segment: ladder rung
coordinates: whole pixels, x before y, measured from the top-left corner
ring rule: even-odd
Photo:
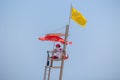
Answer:
[[[44,66],[47,68],[61,68],[61,66],[55,66],[49,67],[51,66]]]
[[[61,66],[60,66],[54,66],[50,68],[56,68],[54,69],[61,68]]]

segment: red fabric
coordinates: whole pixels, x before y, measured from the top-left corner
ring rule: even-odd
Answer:
[[[50,58],[54,59],[58,59],[58,57],[57,56],[53,56]]]
[[[57,42],[61,42],[63,45],[65,43],[64,39],[59,36],[53,35],[52,36],[48,35],[47,37],[47,35],[43,37],[39,37],[39,40],[44,41],[50,41]],[[72,42],[68,42],[67,40],[66,45],[68,44],[72,44]]]
[[[62,51],[62,48],[60,48],[60,51]]]
[[[63,56],[63,59],[68,59],[68,56]]]
[[[54,59],[58,59],[58,57],[57,56],[53,56],[50,58]],[[63,56],[63,59],[66,59],[64,60],[68,59],[68,56]]]

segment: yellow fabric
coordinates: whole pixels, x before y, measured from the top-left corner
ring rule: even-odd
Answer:
[[[71,15],[71,19],[83,27],[85,27],[87,21],[83,15],[78,11],[74,8],[72,6]]]

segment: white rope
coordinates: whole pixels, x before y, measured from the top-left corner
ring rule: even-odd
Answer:
[[[44,34],[53,33],[64,33],[65,27],[66,26],[61,26],[63,27],[57,27],[57,28],[53,30],[48,32],[47,30],[47,33]]]

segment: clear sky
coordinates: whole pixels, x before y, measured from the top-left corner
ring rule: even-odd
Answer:
[[[81,27],[73,21],[71,20],[68,40],[74,43],[71,45],[67,46],[67,52],[69,55],[69,59],[65,63],[63,74],[63,80],[120,80],[120,19],[120,0],[0,0],[0,80],[43,80],[43,76],[44,68],[46,61],[46,51],[53,49],[53,43],[49,42],[43,42],[38,40],[38,37],[42,36],[45,34],[53,32],[64,32],[66,23],[68,24],[71,3],[78,10],[87,18],[87,24],[85,29]],[[58,71],[52,70],[51,80],[57,80],[59,73]]]

